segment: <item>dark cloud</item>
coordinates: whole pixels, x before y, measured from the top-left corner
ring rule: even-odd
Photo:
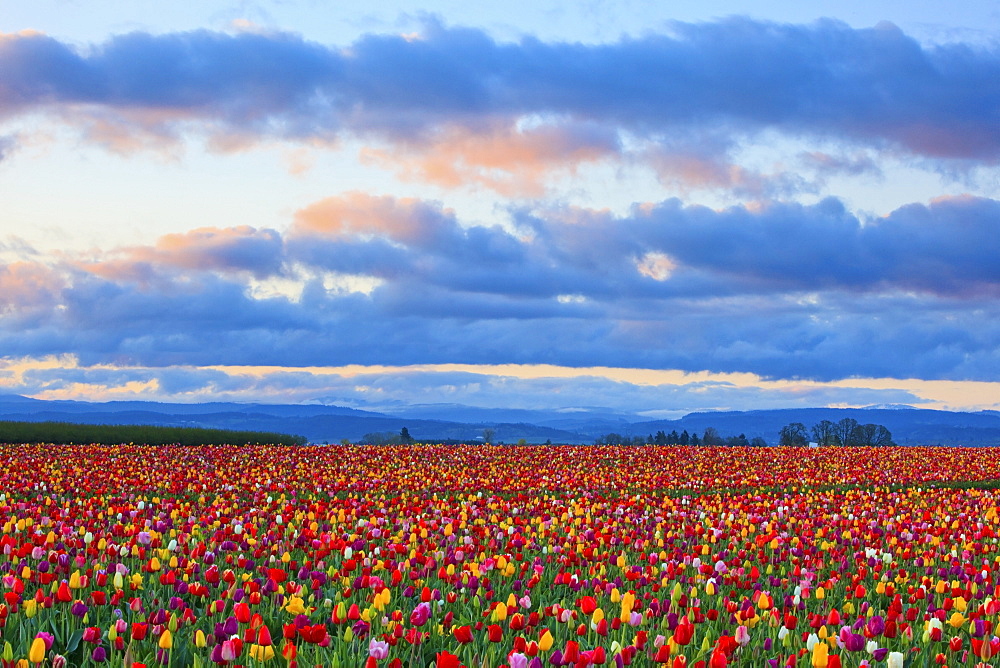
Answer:
[[[1000,274],[994,259],[1000,256],[1000,202],[986,198],[959,197],[938,199],[928,205],[914,204],[903,207],[880,219],[862,220],[847,211],[838,200],[828,199],[811,206],[792,203],[774,203],[757,207],[735,207],[721,212],[671,201],[636,215],[643,224],[641,241],[678,259],[681,264],[719,275],[728,275],[745,285],[787,290],[913,291],[958,297],[995,297],[1000,289]]]
[[[84,51],[42,35],[7,36],[0,43],[0,110],[8,114],[45,110],[109,109],[121,113],[113,122],[149,126],[196,122],[209,132],[288,137],[333,137],[344,131],[433,144],[450,126],[494,132],[498,121],[511,128],[523,117],[541,118],[556,126],[564,121],[595,123],[593,134],[561,139],[555,150],[567,155],[566,141],[612,153],[622,150],[606,129],[667,143],[693,130],[713,129],[733,137],[772,128],[794,136],[810,135],[898,148],[917,155],[995,162],[1000,155],[1000,59],[997,49],[959,44],[924,46],[889,24],[859,30],[831,20],[801,27],[735,18],[710,23],[673,25],[673,34],[654,34],[607,44],[544,43],[530,38],[514,43],[499,43],[481,31],[428,24],[419,38],[371,34],[340,50],[287,34],[226,34],[203,31],[157,35],[138,33],[118,36]]]

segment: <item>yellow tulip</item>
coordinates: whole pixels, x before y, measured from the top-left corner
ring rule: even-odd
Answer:
[[[250,657],[258,661],[266,661],[272,659],[275,655],[273,647],[269,646],[264,646],[253,644],[250,648]]]
[[[46,648],[45,642],[41,637],[36,637],[32,642],[29,650],[28,657],[29,662],[38,664],[43,662],[45,660]]]
[[[303,614],[308,614],[301,596],[292,596],[285,607],[286,611],[294,615]]]
[[[813,647],[812,658],[812,664],[813,668],[826,668],[829,662],[828,654],[829,652],[829,645],[825,643],[818,643]]]

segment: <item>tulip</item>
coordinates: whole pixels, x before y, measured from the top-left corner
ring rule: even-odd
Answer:
[[[270,645],[264,646],[257,644],[251,644],[249,652],[250,657],[258,661],[266,661],[272,659],[275,655],[273,648]]]
[[[457,656],[448,652],[443,651],[436,653],[435,668],[462,668],[462,664]]]
[[[45,659],[46,649],[46,642],[40,637],[33,638],[33,640],[28,653],[28,661],[35,664],[41,664]]]
[[[431,611],[429,603],[420,603],[412,612],[410,616],[410,623],[415,626],[419,627],[424,625],[430,617]]]
[[[452,633],[457,642],[461,644],[466,644],[473,641],[473,634],[470,626],[466,625],[467,626],[455,627],[452,629]]]
[[[823,641],[815,644],[812,650],[811,665],[815,668],[827,668],[829,662],[829,658],[828,654],[829,650],[829,645]]]
[[[377,660],[381,660],[387,658],[389,653],[389,645],[386,641],[372,639],[369,645],[369,656]]]
[[[686,615],[681,618],[681,620],[674,630],[673,639],[679,645],[684,646],[691,642],[694,632],[694,626]]]
[[[708,668],[726,668],[728,665],[728,659],[724,653],[718,649],[713,651],[708,664]]]
[[[525,654],[515,652],[508,657],[508,661],[510,668],[528,668],[529,658]]]

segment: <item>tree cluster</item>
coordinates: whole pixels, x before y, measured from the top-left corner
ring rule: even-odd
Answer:
[[[796,422],[782,427],[779,433],[779,444],[783,446],[806,446],[811,440],[821,446],[876,447],[895,445],[890,432],[884,425],[870,424],[860,424],[852,418],[845,418],[835,423],[829,420],[823,420],[815,425],[808,432],[804,424]]]
[[[647,436],[629,436],[616,433],[610,433],[597,438],[594,444],[601,445],[667,445],[696,446],[705,445],[762,447],[768,445],[760,436],[749,439],[742,433],[737,436],[722,437],[714,427],[707,427],[700,438],[697,432],[689,434],[686,429],[679,433],[675,430],[668,433],[661,430]]]
[[[363,435],[359,442],[374,445],[399,445],[412,444],[415,440],[410,434],[408,428],[404,426],[399,433],[391,432],[374,432]]]
[[[110,445],[128,443],[151,445],[168,445],[173,444],[186,446],[227,444],[231,445],[252,444],[285,445],[303,445],[308,441],[305,437],[278,433],[145,425],[95,425],[60,422],[28,422],[0,421],[0,443],[14,444],[35,443],[78,444],[91,444]]]

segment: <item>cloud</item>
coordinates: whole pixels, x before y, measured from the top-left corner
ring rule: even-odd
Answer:
[[[131,399],[190,402],[205,401],[332,403],[386,412],[407,405],[433,403],[458,403],[486,408],[565,410],[598,408],[651,418],[676,417],[692,411],[806,407],[822,405],[861,406],[876,403],[904,403],[932,408],[988,408],[997,406],[982,399],[996,394],[995,383],[950,383],[869,378],[827,383],[808,381],[770,381],[755,376],[597,367],[577,369],[567,367],[506,365],[498,366],[442,365],[315,367],[214,366],[209,368],[184,365],[166,367],[114,364],[88,365],[71,356],[55,358],[0,358],[0,391],[47,398],[104,400]]]
[[[670,201],[636,206],[630,214],[556,207],[512,213],[508,226],[466,224],[452,211],[433,201],[349,193],[324,199],[298,211],[286,232],[246,227],[207,228],[166,236],[151,244],[80,255],[43,256],[34,251],[0,266],[0,349],[19,356],[72,353],[88,364],[111,362],[149,365],[266,364],[307,366],[316,364],[519,363],[588,366],[596,359],[615,366],[754,373],[764,377],[834,379],[857,376],[986,379],[1000,373],[1000,312],[997,308],[1000,201],[964,196],[907,205],[879,219],[861,219],[832,198],[813,205],[775,202],[716,210]]]
[[[160,237],[153,246],[127,249],[121,253],[122,259],[117,265],[157,265],[192,271],[247,272],[258,278],[280,273],[283,260],[282,239],[277,231],[268,229],[259,230],[248,226],[239,226],[228,228],[199,228],[183,233],[170,234]],[[100,264],[89,266],[92,272],[109,276],[113,275]]]
[[[367,34],[343,48],[318,44],[289,33],[240,31],[233,34],[205,31],[163,34],[129,33],[82,50],[36,32],[0,37],[0,117],[40,113],[80,126],[85,136],[118,152],[160,147],[191,135],[206,137],[211,147],[223,148],[272,139],[330,142],[348,136],[370,143],[366,157],[412,178],[449,186],[475,182],[507,194],[533,194],[541,188],[540,173],[563,172],[601,160],[648,163],[667,180],[679,180],[691,187],[721,187],[749,193],[766,191],[773,180],[731,160],[734,147],[770,131],[790,139],[838,143],[851,150],[864,147],[962,164],[996,164],[1000,156],[997,110],[1000,106],[1000,53],[994,48],[964,44],[922,45],[889,23],[861,30],[828,19],[806,26],[733,18],[706,23],[673,25],[671,31],[602,44],[548,43],[531,38],[502,43],[477,29],[447,27],[430,20],[418,36]],[[677,145],[692,136],[721,138],[713,156]],[[831,170],[871,169],[862,159],[847,164],[815,155],[813,163]],[[780,188],[800,187],[791,179]]]
[[[59,303],[60,292],[67,286],[58,274],[44,264],[36,262],[13,262],[8,264],[0,265],[0,316],[11,314],[16,317],[44,311],[52,308]]]
[[[394,170],[407,180],[433,183],[453,188],[473,184],[484,186],[506,196],[536,197],[544,194],[545,179],[558,172],[575,173],[578,167],[608,158],[618,159],[623,151],[615,131],[598,125],[567,122],[519,128],[497,123],[493,128],[450,126],[418,141],[402,142],[388,149],[365,148],[362,152],[362,160]]]
[[[15,135],[0,135],[0,162],[2,162],[8,158],[18,147],[18,137]]]

